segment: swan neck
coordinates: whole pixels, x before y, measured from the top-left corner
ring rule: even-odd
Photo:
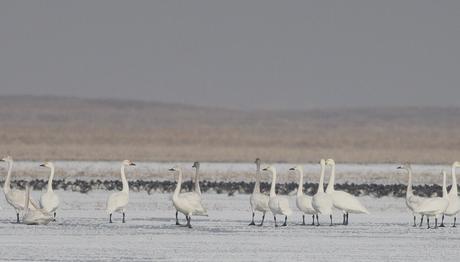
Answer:
[[[447,193],[446,178],[446,172],[443,172],[443,181],[442,192],[442,196],[443,198],[447,198]]]
[[[256,178],[255,184],[254,186],[253,193],[260,193],[260,164],[258,163],[257,162]]]
[[[321,171],[319,184],[318,188],[318,192],[320,192],[324,193],[324,182],[325,166],[323,165],[321,165]]]
[[[196,169],[195,178],[195,191],[201,195],[201,191],[199,181],[199,168],[197,165]]]
[[[24,208],[24,212],[27,213],[29,209],[30,195],[30,186],[28,185],[26,189],[25,202]]]
[[[8,169],[7,176],[4,183],[4,192],[9,192],[11,188],[10,187],[11,176],[13,164],[13,161],[9,161],[8,164]]]
[[[122,165],[121,168],[121,172],[122,188],[122,192],[124,192],[128,193],[129,191],[129,186],[128,182],[126,178],[125,171],[125,165]]]
[[[335,165],[334,163],[331,167],[331,174],[328,184],[326,191],[326,192],[330,192],[334,191],[335,175]]]
[[[272,197],[276,196],[276,189],[275,191],[276,185],[276,171],[274,170],[272,170],[272,182],[270,192],[270,196]]]
[[[454,164],[452,167],[452,187],[450,192],[454,193],[456,196],[458,192],[457,186],[456,175],[455,170],[456,172],[456,168]]]
[[[406,195],[410,195],[414,194],[412,192],[412,171],[409,167],[408,172],[408,182]]]
[[[299,170],[299,174],[300,178],[299,179],[299,183],[297,192],[297,196],[301,196],[303,193],[303,170]]]
[[[55,170],[54,166],[51,167],[51,172],[49,177],[47,190],[48,192],[52,192],[53,191],[52,184],[54,176]]]
[[[181,190],[182,176],[182,172],[180,169],[178,172],[178,178],[176,187],[174,192],[174,196],[178,196]]]

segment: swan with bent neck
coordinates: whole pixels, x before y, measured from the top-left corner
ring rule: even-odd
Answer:
[[[24,206],[25,206],[24,212],[22,220],[24,224],[29,225],[46,225],[54,219],[51,213],[47,212],[46,210],[42,208],[32,209],[29,208],[30,192],[30,186],[31,185],[27,184],[26,189]]]
[[[136,164],[129,160],[124,160],[121,164],[121,173],[122,187],[122,191],[111,194],[108,198],[107,203],[107,212],[109,215],[109,223],[112,223],[112,216],[113,212],[122,212],[123,217],[122,219],[122,223],[125,223],[125,217],[126,207],[129,201],[129,185],[125,173],[125,167],[130,166],[136,166]]]
[[[370,214],[367,210],[359,201],[356,197],[344,191],[339,191],[335,190],[334,186],[335,180],[335,160],[331,159],[326,160],[326,165],[331,167],[331,174],[328,185],[325,193],[331,196],[333,202],[333,206],[343,212],[343,225],[348,225],[348,221],[349,213],[358,214]]]
[[[412,183],[412,169],[410,164],[406,164],[401,166],[400,166],[396,169],[406,170],[408,174],[408,182],[406,192],[406,205],[412,213],[413,215],[413,227],[416,227],[416,215],[421,215],[420,224],[419,226],[422,226],[423,220],[424,215],[419,213],[419,207],[423,201],[427,200],[428,198],[417,196],[413,194]]]
[[[53,190],[53,189],[52,185],[55,172],[55,167],[53,163],[51,162],[46,162],[42,164],[39,166],[50,168],[51,172],[49,178],[47,187],[47,191],[41,196],[40,201],[40,206],[49,213],[52,213],[55,221],[56,215],[56,210],[58,209],[60,201],[58,196]]]
[[[255,211],[262,212],[262,218],[261,222],[258,226],[262,226],[263,224],[266,212],[270,210],[268,205],[269,199],[270,198],[266,195],[261,193],[260,188],[260,181],[261,161],[258,157],[255,161],[256,167],[256,179],[254,187],[253,192],[250,197],[250,203],[252,214],[252,220],[249,225],[250,226],[255,225],[254,217],[255,215]]]
[[[456,172],[455,172],[457,167],[460,167],[460,162],[457,161],[452,164],[451,172],[452,178],[452,186],[448,194],[449,205],[448,206],[442,217],[441,227],[444,227],[444,215],[449,216],[453,216],[454,218],[453,226],[451,227],[456,227],[456,216],[457,214],[460,210],[460,200],[458,196],[458,192],[456,176]]]
[[[312,205],[316,212],[317,212],[316,217],[317,225],[315,226],[320,226],[319,221],[318,214],[327,215],[329,216],[330,220],[330,226],[332,226],[332,211],[333,203],[332,199],[330,195],[325,193],[324,190],[324,179],[325,169],[326,163],[324,159],[321,159],[319,163],[321,167],[319,184],[318,185],[317,193],[313,196],[312,201]]]
[[[201,202],[201,198],[196,198],[197,192],[180,193],[181,189],[182,179],[182,169],[178,166],[169,169],[169,171],[178,173],[178,179],[177,183],[172,199],[173,204],[177,211],[184,214],[186,218],[187,222],[186,226],[191,228],[191,216],[196,215],[207,216],[207,210],[203,206]],[[176,224],[178,224],[177,217],[177,212],[176,213]],[[194,194],[189,194],[191,193],[196,193]]]
[[[17,223],[20,223],[19,216],[20,211],[24,210],[25,206],[24,207],[26,196],[26,192],[21,190],[11,189],[11,179],[13,164],[14,162],[12,156],[8,156],[0,160],[8,163],[8,171],[7,176],[5,180],[3,188],[5,196],[6,202],[14,208],[16,213]],[[39,205],[31,198],[29,198],[28,205],[31,210],[39,208]]]
[[[277,196],[276,191],[276,181],[277,175],[275,167],[271,166],[269,166],[265,168],[264,167],[263,171],[269,171],[272,175],[272,180],[270,192],[268,205],[274,217],[275,228],[276,227],[278,227],[276,220],[276,215],[284,215],[285,217],[284,222],[281,226],[287,226],[287,219],[292,213],[292,211],[289,205],[289,202],[287,198]]]
[[[299,182],[297,192],[296,201],[296,205],[299,210],[303,213],[302,216],[302,225],[306,225],[305,220],[305,214],[312,215],[312,225],[316,224],[315,223],[315,216],[317,213],[313,207],[312,204],[312,197],[303,194],[303,180],[304,172],[302,166],[299,165],[289,169],[291,171],[297,171],[299,174]]]

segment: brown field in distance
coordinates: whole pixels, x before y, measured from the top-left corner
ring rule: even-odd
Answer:
[[[338,162],[373,163],[396,162],[432,163],[449,163],[460,158],[460,108],[424,108],[338,109],[299,111],[244,111],[133,101],[99,100],[55,97],[5,96],[0,98],[0,155],[12,154],[16,159],[29,160],[119,160],[128,158],[139,161],[187,161],[250,162],[257,156],[268,162],[315,162],[322,157],[333,157]]]

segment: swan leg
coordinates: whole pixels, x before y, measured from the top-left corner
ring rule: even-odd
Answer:
[[[330,226],[333,226],[332,219],[332,213],[330,216]]]
[[[454,216],[454,223],[452,227],[456,227],[456,216]]]
[[[306,225],[305,222],[305,215],[303,214],[302,216],[303,220],[302,225]]]
[[[109,223],[113,223],[112,220],[112,213],[110,213],[109,216]]]
[[[185,225],[189,228],[192,228],[191,223],[191,216],[188,216],[187,219],[187,225]]]
[[[125,223],[125,212],[121,213],[123,214],[122,223]]]
[[[441,223],[439,227],[445,227],[444,222],[444,213],[442,216]]]
[[[255,213],[253,210],[252,215],[252,220],[250,224],[248,225],[250,226],[255,225],[254,219]]]
[[[317,222],[316,226],[320,226],[319,219],[319,217],[317,213],[316,215],[316,222]]]
[[[348,225],[348,222],[349,214],[347,211],[346,216],[346,225]]]
[[[179,223],[178,216],[178,212],[176,209],[176,225],[182,225]]]
[[[346,225],[346,215],[344,212],[343,217],[343,223],[341,224]]]
[[[56,212],[54,212],[53,217],[53,221],[56,221]]]
[[[263,226],[264,221],[265,217],[265,212],[264,212],[262,217],[262,221],[261,222],[258,226]]]
[[[278,227],[276,220],[276,215],[274,215],[274,221],[275,227]]]
[[[285,219],[283,224],[281,225],[283,226],[287,226],[287,216],[285,216]]]
[[[429,217],[427,215],[427,226],[428,224],[427,228],[430,229]]]
[[[413,222],[413,227],[416,227],[416,217],[414,214],[413,218],[414,224]]]
[[[314,226],[315,224],[315,215],[312,215],[312,224],[310,225]]]
[[[438,227],[437,223],[438,219],[439,218],[435,217],[435,225],[434,229],[437,229]]]
[[[423,222],[424,215],[421,215],[421,218],[419,226],[420,228],[422,226]]]
[[[19,213],[18,212],[16,213],[17,217],[17,222],[19,225],[20,222],[19,217]]]

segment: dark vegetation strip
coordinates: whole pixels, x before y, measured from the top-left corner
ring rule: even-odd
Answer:
[[[350,193],[356,196],[366,196],[381,197],[386,196],[405,197],[407,185],[401,184],[392,184],[388,185],[376,184],[363,184],[345,183],[335,185],[335,190],[342,190]],[[71,181],[61,180],[57,180],[53,181],[53,188],[56,190],[61,190],[85,193],[94,190],[106,190],[110,191],[123,189],[121,181],[115,180],[101,180],[75,180]],[[253,192],[254,183],[240,182],[221,182],[201,181],[200,185],[202,192],[215,192],[219,194],[223,194],[234,195],[235,193],[242,194],[249,194]],[[134,180],[129,182],[130,190],[136,192],[146,191],[149,195],[156,192],[163,193],[170,193],[174,191],[177,182],[170,181]],[[442,188],[438,185],[418,185],[413,187],[415,194],[421,196],[442,196]],[[277,184],[277,193],[282,194],[288,194],[294,192],[297,188],[297,183],[286,183],[282,184]],[[47,186],[47,180],[34,179],[30,182],[34,190],[44,190]],[[304,190],[308,195],[312,195],[317,191],[318,184],[314,183],[304,183]],[[24,180],[16,180],[11,182],[12,188],[24,189],[28,181]],[[192,190],[192,181],[183,182],[182,188],[186,191]],[[270,183],[261,183],[261,188],[262,192],[268,192],[270,188]],[[3,187],[4,180],[0,183]]]

